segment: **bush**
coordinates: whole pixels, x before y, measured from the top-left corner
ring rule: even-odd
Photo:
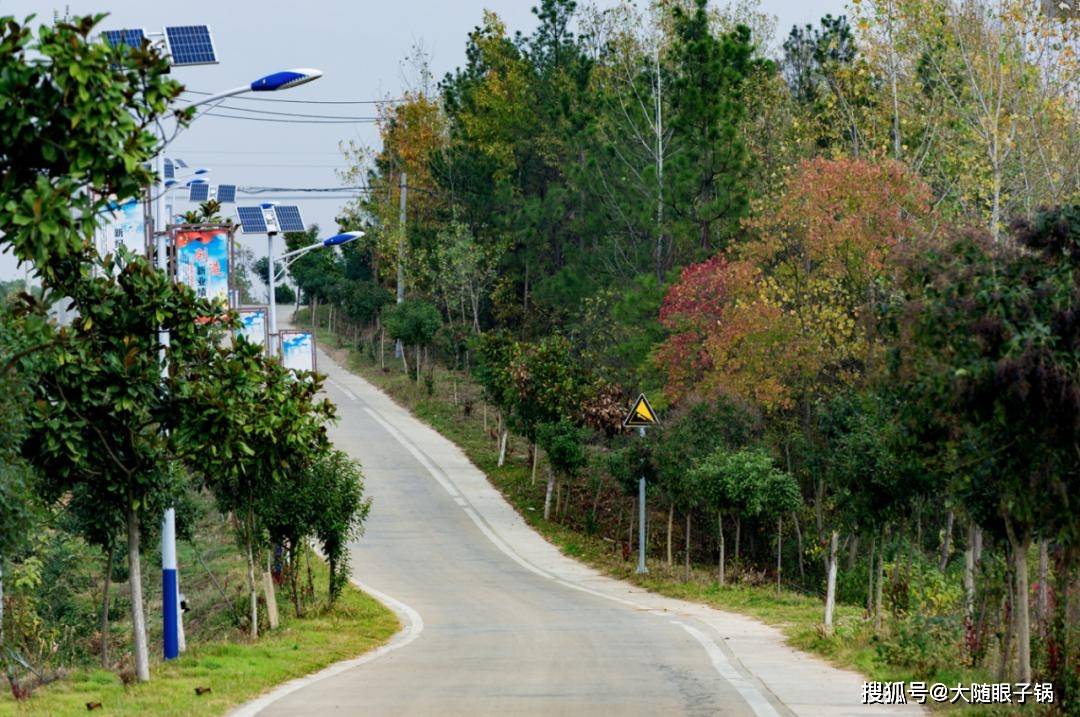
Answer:
[[[295,303],[296,299],[296,294],[290,285],[280,284],[275,286],[275,302],[282,305]]]
[[[914,616],[896,620],[892,625],[891,634],[878,639],[876,650],[880,658],[888,664],[909,667],[919,674],[932,674],[961,665],[962,658],[957,647],[963,640],[962,622],[957,618]]]

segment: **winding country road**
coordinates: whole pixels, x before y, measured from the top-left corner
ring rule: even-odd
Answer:
[[[598,574],[564,556],[532,531],[455,447],[363,380],[347,372],[319,351],[319,370],[329,375],[327,394],[338,406],[340,420],[330,433],[335,444],[362,462],[368,492],[375,500],[365,536],[352,547],[354,574],[398,611],[406,628],[387,649],[316,677],[286,686],[241,709],[237,714],[284,715],[724,715],[743,716],[887,714],[886,708],[860,705],[861,676],[835,669],[785,647],[778,633],[749,619],[653,595]]]

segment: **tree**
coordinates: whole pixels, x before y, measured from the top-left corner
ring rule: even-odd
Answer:
[[[421,299],[407,299],[401,303],[385,306],[382,312],[382,322],[391,338],[401,341],[405,345],[414,345],[416,353],[416,381],[419,385],[421,373],[421,348],[430,344],[442,322],[438,311],[434,305]]]
[[[19,99],[7,104],[0,120],[0,134],[5,137],[5,149],[0,152],[0,242],[10,246],[17,259],[31,262],[46,283],[73,269],[73,263],[84,257],[98,219],[112,202],[139,196],[152,179],[147,163],[155,154],[160,141],[149,131],[183,89],[179,83],[170,79],[168,62],[154,44],[131,50],[125,46],[115,48],[92,35],[104,14],[42,24],[35,39],[29,26],[0,16],[0,96]]]
[[[701,252],[707,254],[716,248],[725,246],[737,230],[738,222],[746,213],[749,206],[749,193],[745,183],[749,160],[741,132],[745,116],[744,92],[754,65],[750,28],[741,25],[717,38],[710,29],[706,0],[696,0],[692,13],[673,6],[674,34],[671,51],[674,65],[670,97],[672,108],[670,126],[678,143],[669,163],[673,186],[669,205],[678,220],[686,223],[696,235]]]
[[[323,381],[317,374],[294,374],[253,344],[239,342],[231,348],[203,347],[196,367],[180,374],[181,402],[177,409],[183,420],[173,434],[198,447],[197,457],[188,464],[198,480],[211,490],[221,510],[234,516],[237,537],[246,555],[250,601],[250,628],[252,638],[258,637],[256,559],[265,526],[259,508],[268,502],[273,506],[277,492],[293,490],[289,476],[300,476],[328,447],[325,424],[334,418],[334,407],[328,400],[315,400]]]
[[[139,542],[141,522],[166,500],[172,489],[167,468],[170,461],[184,458],[197,447],[178,427],[177,375],[193,374],[191,357],[221,339],[222,328],[205,318],[219,316],[219,307],[195,298],[189,288],[177,285],[143,259],[122,252],[118,258],[107,257],[94,278],[77,277],[59,283],[79,314],[72,326],[63,331],[63,343],[42,351],[30,414],[29,434],[22,447],[24,456],[41,470],[47,492],[54,500],[78,487],[98,502],[101,513],[123,515],[126,527],[137,674],[142,681],[149,678],[142,594]],[[170,331],[173,341],[166,349],[158,344],[158,327]],[[171,380],[162,385],[163,359],[171,368]]]
[[[587,456],[583,445],[584,441],[583,430],[569,421],[564,419],[554,423],[543,423],[537,429],[537,443],[544,449],[549,461],[548,477],[544,502],[544,520],[550,519],[551,502],[557,476],[568,480],[574,478],[587,463]]]
[[[318,487],[316,494],[319,498],[316,508],[315,534],[329,563],[328,601],[331,605],[339,596],[350,575],[348,543],[362,535],[363,526],[371,507],[371,498],[363,497],[363,481],[359,465],[341,451],[334,450],[323,455],[311,468],[312,483]]]
[[[687,515],[701,502],[701,495],[687,477],[696,462],[719,447],[734,448],[749,441],[755,429],[753,417],[746,407],[722,396],[714,400],[687,400],[668,415],[660,426],[651,429],[646,439],[651,445],[651,459],[655,466],[654,489],[664,497],[668,510],[666,552],[668,566],[673,565],[672,533],[676,507],[686,511]]]
[[[540,427],[577,417],[580,413],[582,392],[586,385],[583,371],[572,356],[568,341],[557,334],[533,344],[516,342],[511,348],[507,369],[508,384],[506,394],[511,410],[511,418],[532,445],[532,481],[535,482],[538,455],[536,449]]]
[[[347,543],[359,536],[370,508],[371,498],[363,498],[363,481],[358,464],[341,451],[326,448],[309,463],[292,467],[272,490],[259,497],[257,508],[259,520],[266,526],[272,544],[289,546],[289,572],[296,615],[302,615],[301,592],[298,581],[300,558],[310,539],[318,539],[329,564],[328,602],[333,605],[349,576]]]
[[[911,386],[946,404],[958,420],[953,441],[963,463],[980,469],[961,472],[954,488],[979,524],[995,530],[1011,547],[1016,598],[1016,630],[1020,680],[1031,679],[1027,552],[1036,536],[1051,535],[1071,547],[1078,533],[1075,512],[1068,498],[1076,488],[1075,453],[1080,414],[1080,380],[1074,359],[1079,333],[1077,263],[1080,258],[1080,209],[1071,206],[1041,214],[1035,221],[1019,223],[1014,230],[1016,246],[1000,244],[990,233],[958,232],[922,256],[913,257],[908,293],[899,308],[901,338],[899,374]]]
[[[722,586],[725,582],[725,547],[722,522],[725,513],[747,518],[765,517],[775,518],[793,510],[802,502],[798,482],[792,476],[775,468],[772,457],[759,448],[732,450],[726,447],[719,447],[696,462],[687,474],[688,490],[693,493],[717,515],[717,526],[720,549],[718,580]]]

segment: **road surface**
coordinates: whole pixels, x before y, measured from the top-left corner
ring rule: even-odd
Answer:
[[[564,556],[529,529],[459,450],[360,378],[345,371],[320,350],[319,369],[328,375],[327,394],[338,406],[339,421],[330,434],[335,444],[362,462],[367,493],[375,499],[365,535],[351,549],[355,577],[398,611],[406,627],[388,648],[310,679],[295,682],[240,709],[237,714],[284,715],[587,715],[721,715],[761,717],[887,713],[860,705],[861,678],[785,648],[778,633],[749,619],[656,596],[595,573]]]

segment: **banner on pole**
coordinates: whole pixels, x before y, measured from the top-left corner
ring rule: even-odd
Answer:
[[[190,225],[177,227],[173,231],[174,263],[177,282],[191,287],[199,298],[214,300],[218,299],[229,303],[229,275],[232,227],[226,226]]]
[[[315,372],[316,368],[316,357],[314,336],[310,332],[302,331],[280,331],[281,353],[282,362],[285,367],[297,371]]]
[[[236,336],[243,336],[245,340],[263,348],[264,352],[269,350],[269,338],[268,309],[264,306],[238,308],[241,327],[236,332]]]
[[[143,253],[146,243],[146,223],[143,204],[140,199],[131,199],[121,203],[110,202],[102,223],[102,243],[99,248],[102,255],[115,254],[119,246],[124,246],[130,251],[137,254]]]

